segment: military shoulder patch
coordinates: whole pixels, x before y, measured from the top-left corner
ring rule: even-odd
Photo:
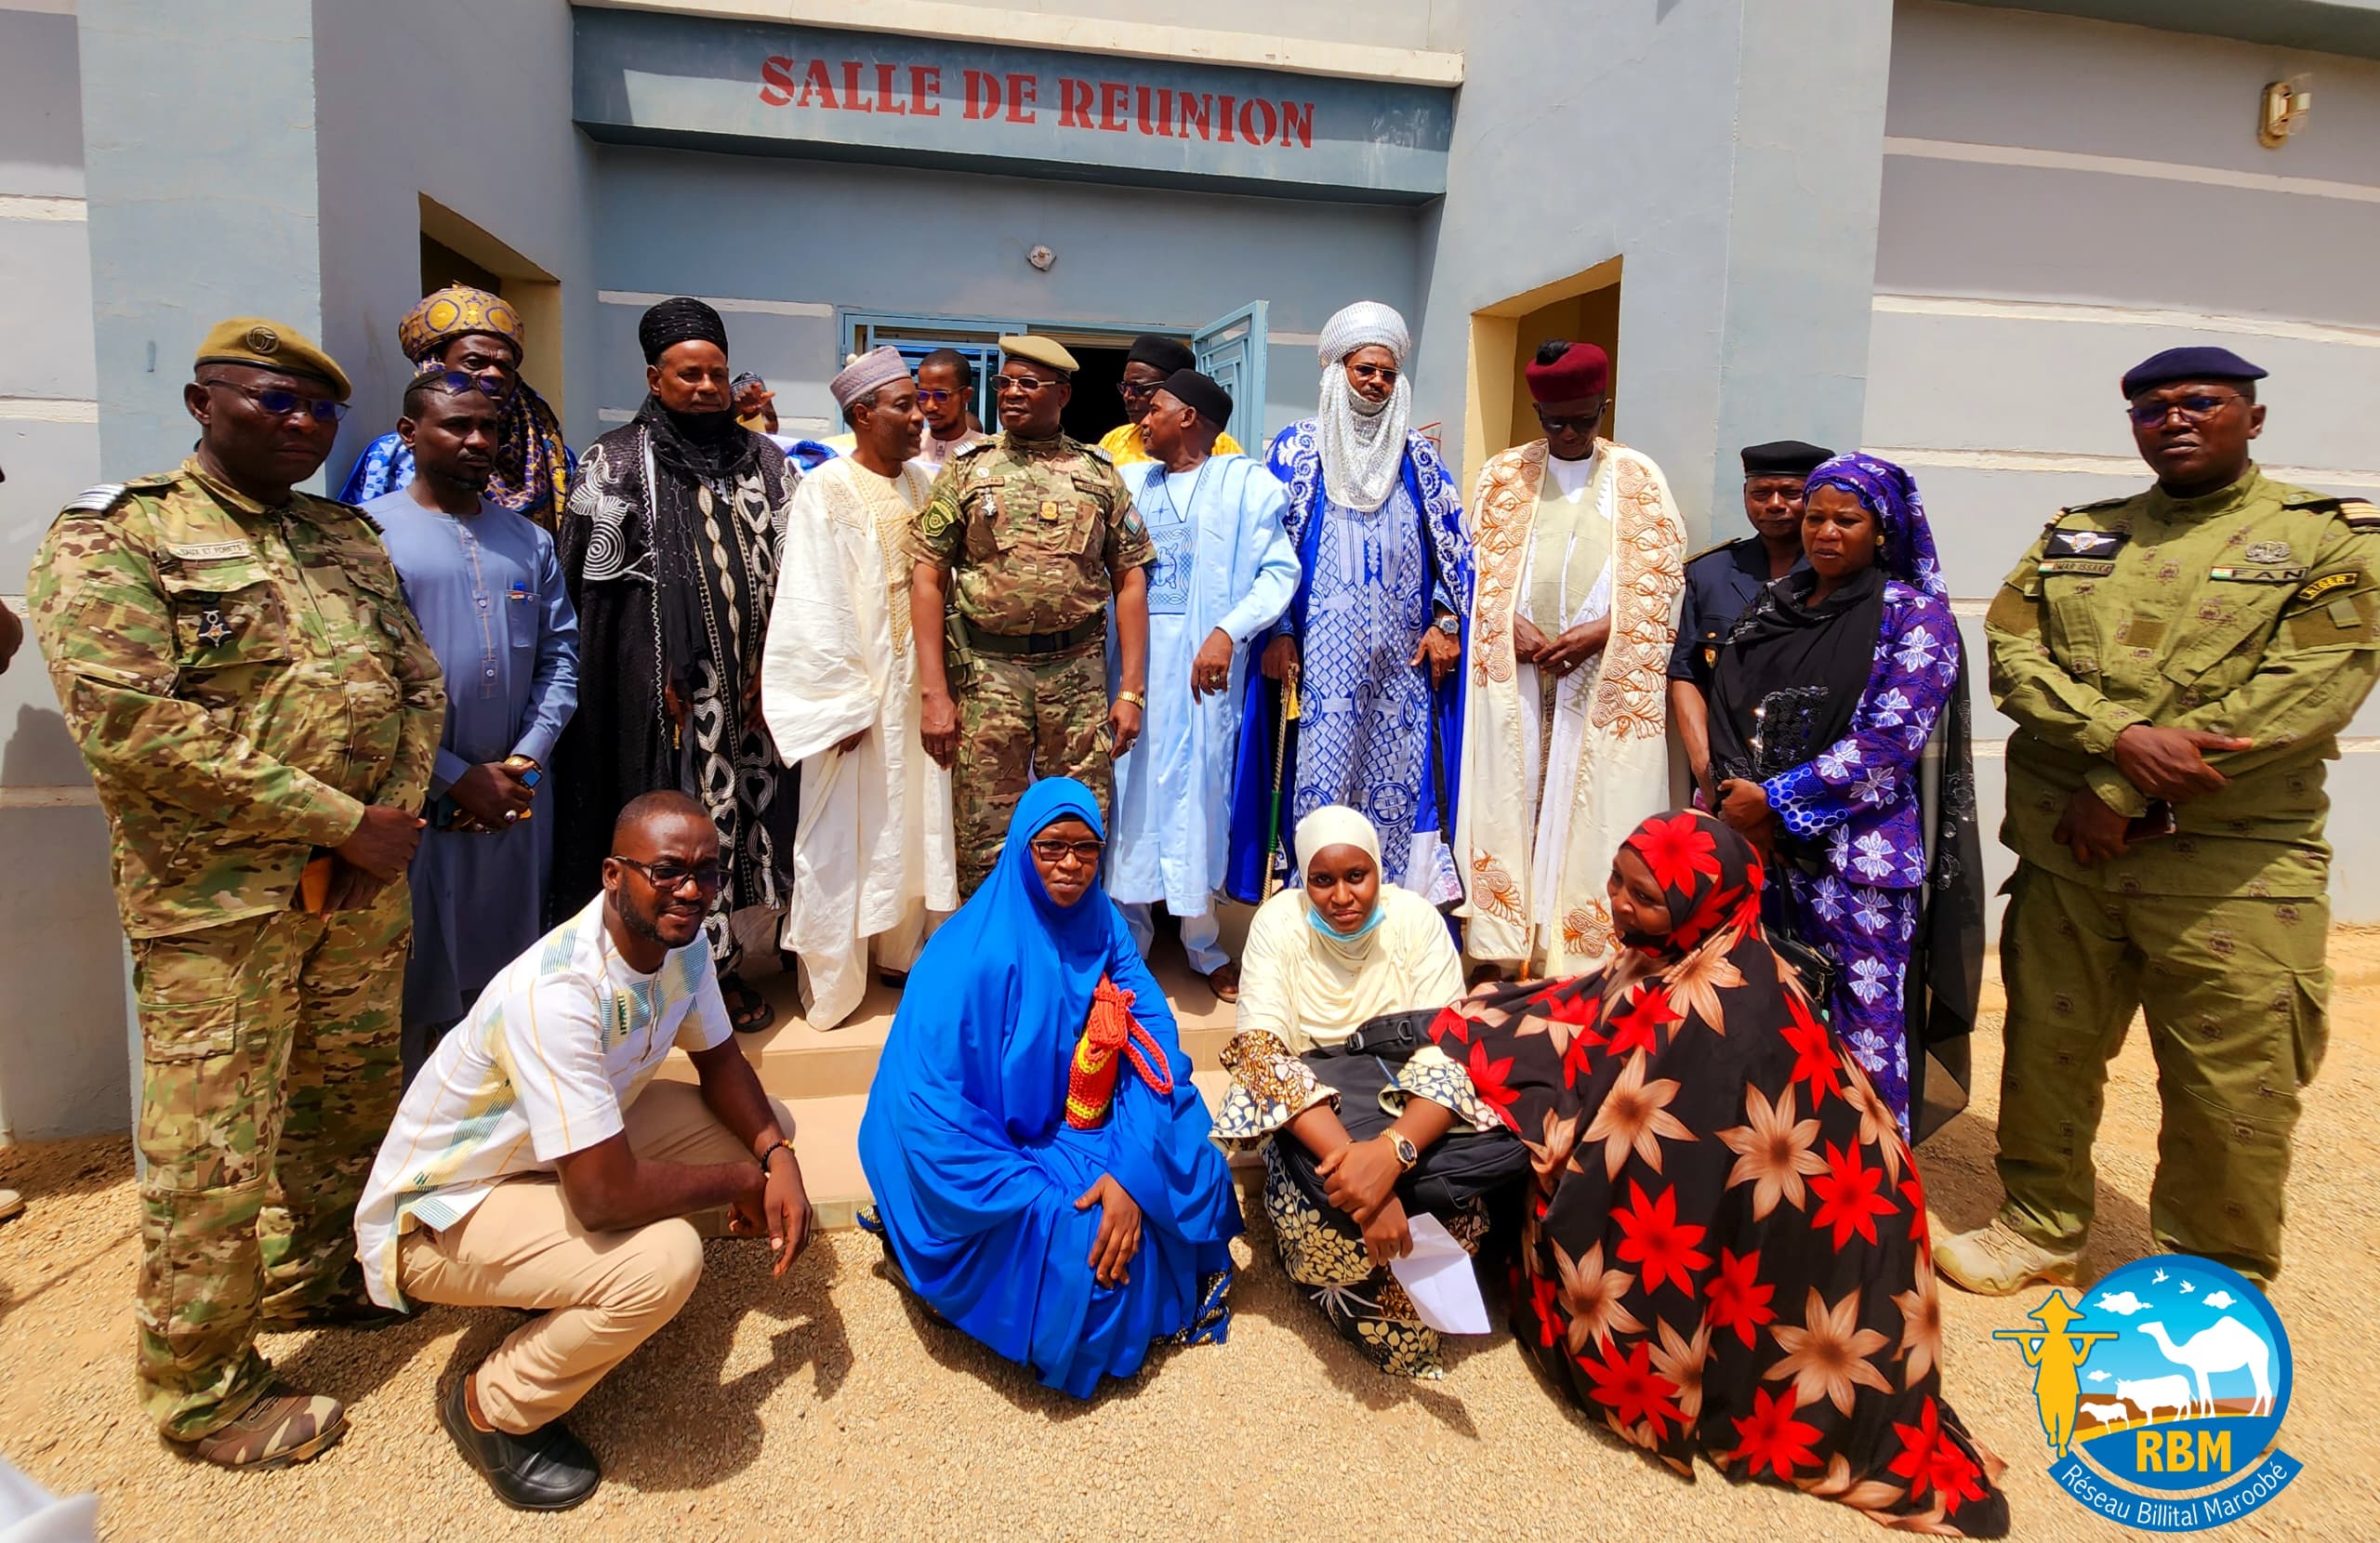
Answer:
[[[2359,584],[2365,577],[2360,571],[2349,570],[2328,574],[2312,581],[2297,591],[2292,600],[2296,603],[2310,602],[2323,596]]]
[[[2054,525],[2066,517],[2116,508],[2131,502],[2134,495],[2126,495],[2063,508],[2056,518],[2050,522]]]
[[[62,506],[61,512],[83,512],[104,513],[125,496],[128,490],[127,484],[120,482],[98,484],[91,486]]]
[[[2336,511],[2353,530],[2362,533],[2380,532],[2380,508],[2364,499],[2344,498],[2337,501]]]
[[[1085,442],[1080,446],[1087,454],[1100,461],[1112,467],[1114,463],[1114,456],[1100,444],[1090,442]]]
[[[2091,559],[2111,559],[2128,540],[2129,532],[2080,529],[2075,530],[2056,529],[2052,531],[2043,552],[2045,559],[2079,558]]]

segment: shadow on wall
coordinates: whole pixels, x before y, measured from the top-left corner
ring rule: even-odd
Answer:
[[[0,887],[0,959],[5,959],[6,1006],[0,1009],[0,1126],[17,1141],[126,1130],[129,1101],[123,940],[110,885],[106,822],[96,804],[81,803],[0,808],[0,870],[15,881]],[[0,787],[55,785],[61,765],[80,768],[80,757],[58,711],[20,705],[0,759]],[[41,661],[30,643],[11,668],[40,670]]]

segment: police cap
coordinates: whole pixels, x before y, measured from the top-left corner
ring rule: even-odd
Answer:
[[[1785,440],[1743,447],[1740,453],[1745,477],[1788,475],[1806,477],[1834,454],[1827,448],[1796,440]]]
[[[2148,389],[2179,381],[2202,380],[2254,380],[2267,377],[2268,372],[2226,349],[2209,346],[2190,346],[2164,349],[2135,365],[2122,377],[2121,390],[2128,401]]]

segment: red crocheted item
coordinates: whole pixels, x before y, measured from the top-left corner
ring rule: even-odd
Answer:
[[[1077,1129],[1095,1129],[1104,1124],[1113,1104],[1121,1059],[1128,1059],[1145,1085],[1161,1097],[1170,1097],[1175,1087],[1163,1050],[1131,1013],[1134,995],[1117,986],[1104,975],[1095,990],[1086,1027],[1070,1060],[1066,1110],[1066,1124]]]

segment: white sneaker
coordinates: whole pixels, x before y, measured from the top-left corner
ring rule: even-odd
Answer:
[[[2078,1286],[2082,1250],[2061,1251],[2033,1243],[1996,1217],[1988,1226],[1945,1238],[1936,1244],[1933,1256],[1937,1273],[1968,1292],[1988,1296],[2009,1296],[2033,1284]]]

